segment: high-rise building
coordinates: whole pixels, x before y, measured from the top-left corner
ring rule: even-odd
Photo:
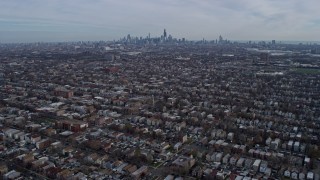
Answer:
[[[221,35],[219,37],[219,43],[223,43],[223,39]]]
[[[164,31],[163,36],[165,40],[167,37],[166,29],[164,29]]]
[[[127,41],[130,42],[131,41],[131,37],[129,33],[127,36]]]
[[[275,45],[276,43],[276,41],[274,40],[272,40],[272,45]]]

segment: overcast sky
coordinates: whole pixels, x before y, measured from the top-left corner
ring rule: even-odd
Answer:
[[[163,33],[163,29],[167,28],[167,33],[178,38],[184,37],[190,40],[199,40],[203,38],[208,40],[217,39],[220,34],[224,37],[233,40],[281,40],[320,41],[320,0],[197,0],[0,0],[0,42],[22,42],[55,41],[100,40],[116,40],[127,35],[147,37],[149,31],[152,37],[159,36]]]

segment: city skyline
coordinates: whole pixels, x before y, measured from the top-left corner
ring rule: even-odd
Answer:
[[[65,1],[45,1],[36,0],[28,1],[15,0],[0,2],[0,43],[23,42],[35,42],[44,41],[48,42],[88,40],[92,41],[99,40],[117,40],[127,34],[134,36],[145,37],[151,32],[151,37],[157,37],[162,34],[163,29],[166,28],[168,33],[178,38],[185,38],[191,40],[202,40],[200,39],[215,40],[220,34],[231,40],[271,40],[275,39],[281,41],[295,40],[296,41],[319,41],[319,39],[315,39],[320,29],[320,19],[318,18],[320,14],[317,10],[320,4],[320,2],[313,0],[301,3],[301,1],[295,0],[291,1],[285,0],[280,2],[263,0],[261,1],[245,0],[240,2],[232,0],[220,1],[196,1],[192,0],[186,1],[152,1],[140,0],[133,4],[128,1],[115,1],[103,0],[89,1],[83,0],[77,1],[73,0]]]

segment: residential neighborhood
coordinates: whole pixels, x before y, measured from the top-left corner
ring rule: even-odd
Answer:
[[[319,45],[311,44],[287,44],[262,42],[254,43],[248,42],[212,41],[192,41],[172,39],[152,39],[124,38],[119,41],[13,44],[0,44],[0,175],[2,179],[67,179],[74,180],[97,179],[157,179],[161,180],[200,179],[225,179],[240,180],[285,179],[314,180],[319,179],[320,169],[320,66]]]

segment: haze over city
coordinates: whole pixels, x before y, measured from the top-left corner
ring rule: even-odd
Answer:
[[[216,39],[220,34],[233,40],[275,40],[318,41],[315,38],[320,30],[320,13],[317,9],[320,5],[320,1],[316,0],[301,1],[297,0],[283,0],[279,1],[271,0],[243,0],[239,1],[233,0],[218,0],[210,1],[188,0],[168,0],[160,1],[140,0],[134,1],[124,0],[120,1],[104,0],[66,0],[49,1],[37,0],[13,0],[9,1],[0,1],[0,43],[13,42],[64,41],[93,40],[116,40],[128,34],[145,37],[151,32],[151,37],[159,36],[165,27],[175,37],[184,37],[190,40],[199,40],[204,38],[210,40]]]

